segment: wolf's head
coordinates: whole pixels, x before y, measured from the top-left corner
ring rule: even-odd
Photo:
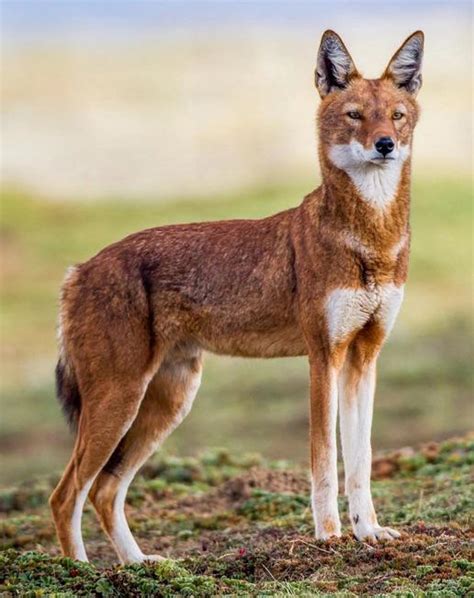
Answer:
[[[388,175],[400,170],[410,151],[413,132],[419,112],[415,97],[422,84],[421,69],[424,39],[422,31],[413,32],[395,53],[381,77],[373,80],[364,79],[357,70],[351,57],[340,37],[333,31],[328,30],[323,34],[318,54],[315,76],[316,86],[322,99],[318,116],[320,139],[320,151],[323,157],[338,168],[345,171],[357,183],[366,174],[380,176],[386,171]]]

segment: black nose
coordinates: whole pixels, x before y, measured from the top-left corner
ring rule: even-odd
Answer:
[[[377,151],[383,155],[384,157],[394,150],[395,145],[391,137],[385,136],[387,137],[382,137],[378,139],[375,143],[375,147]]]

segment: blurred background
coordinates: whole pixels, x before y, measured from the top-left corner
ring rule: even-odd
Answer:
[[[470,2],[321,2],[81,1],[1,1],[1,334],[0,479],[5,484],[63,467],[73,443],[54,396],[55,332],[58,291],[66,266],[88,259],[105,245],[139,229],[168,223],[239,217],[260,217],[295,205],[320,182],[316,149],[314,116],[318,100],[312,81],[316,52],[322,30],[332,27],[343,36],[360,70],[370,77],[378,76],[398,46],[416,28],[426,32],[425,84],[420,94],[422,116],[415,139],[412,219],[413,239],[409,283],[400,319],[381,357],[375,410],[374,445],[377,450],[446,437],[473,428],[472,375],[472,10]],[[188,455],[214,445],[304,461],[307,457],[307,364],[305,358],[264,361],[209,357],[204,372],[203,383],[191,415],[167,443],[165,449]]]

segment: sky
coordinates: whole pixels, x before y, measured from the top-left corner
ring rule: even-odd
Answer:
[[[7,41],[32,36],[43,36],[67,35],[74,31],[86,31],[89,35],[95,31],[103,33],[142,33],[146,30],[217,26],[248,24],[292,26],[296,27],[317,26],[323,15],[325,19],[336,19],[344,15],[355,20],[386,16],[390,18],[403,18],[404,7],[408,7],[412,16],[441,9],[445,11],[449,6],[454,11],[470,11],[470,3],[458,1],[445,2],[404,0],[379,2],[347,2],[335,0],[331,2],[303,1],[294,0],[285,2],[265,1],[238,1],[224,0],[204,2],[200,0],[176,0],[165,2],[145,0],[81,0],[2,0],[2,32]]]

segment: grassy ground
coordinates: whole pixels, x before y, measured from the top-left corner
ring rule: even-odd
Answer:
[[[342,538],[326,544],[313,539],[307,472],[286,462],[267,462],[255,455],[236,457],[224,451],[208,451],[197,458],[183,459],[159,456],[144,468],[130,490],[128,512],[134,533],[146,553],[159,553],[171,560],[149,565],[117,566],[110,547],[103,536],[92,512],[87,508],[83,528],[91,564],[83,564],[59,557],[46,500],[56,475],[0,491],[0,594],[8,596],[211,596],[222,595],[263,596],[293,595],[388,596],[425,596],[447,598],[474,595],[474,566],[472,558],[474,488],[471,477],[474,460],[474,439],[467,437],[438,444],[431,443],[416,451],[406,449],[375,458],[373,470],[373,494],[381,522],[400,529],[401,539],[375,545],[355,542],[347,528]],[[344,524],[348,524],[346,502],[341,497],[340,504]]]
[[[1,322],[1,369],[0,476],[4,482],[22,480],[33,472],[47,472],[63,466],[72,443],[54,398],[53,371],[56,357],[55,328],[58,289],[67,265],[87,259],[105,245],[141,228],[172,222],[241,217],[259,217],[297,204],[312,185],[300,184],[287,189],[254,191],[234,196],[159,204],[134,201],[61,204],[15,191],[3,193],[0,244],[2,249]],[[469,275],[472,267],[470,248],[472,244],[470,182],[434,177],[414,184],[413,203],[413,239],[410,277],[401,317],[381,357],[374,430],[376,447],[396,447],[409,442],[444,438],[464,431],[471,426],[472,373],[472,338],[471,333],[472,289]],[[257,451],[274,458],[306,459],[307,417],[307,365],[305,359],[272,360],[268,361],[207,357],[203,384],[191,416],[170,439],[167,447],[180,454],[190,454],[208,446],[225,445],[232,451]]]

